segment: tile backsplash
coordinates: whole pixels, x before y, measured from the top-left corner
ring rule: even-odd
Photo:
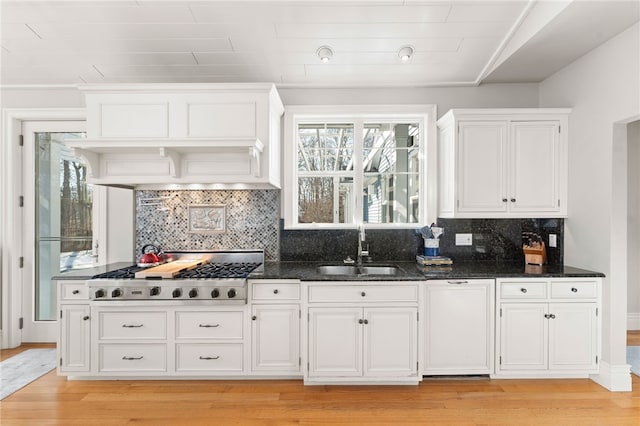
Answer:
[[[232,249],[264,249],[266,260],[278,260],[280,256],[279,235],[280,190],[175,190],[137,190],[136,195],[136,257],[140,254],[141,247],[148,243],[158,244],[165,250],[209,250]],[[226,205],[226,231],[218,234],[207,234],[189,233],[188,226],[188,205]]]

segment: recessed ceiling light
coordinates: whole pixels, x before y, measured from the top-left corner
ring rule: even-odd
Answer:
[[[332,49],[328,46],[322,46],[317,50],[317,54],[320,59],[323,63],[325,63],[329,62],[333,55],[333,53]]]
[[[404,46],[399,50],[398,54],[399,58],[403,61],[408,61],[412,56],[414,52],[414,49],[410,46]]]

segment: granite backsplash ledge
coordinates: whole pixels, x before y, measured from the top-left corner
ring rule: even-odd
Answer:
[[[557,234],[557,248],[547,247],[548,264],[553,265],[563,265],[563,219],[439,219],[438,224],[446,229],[440,240],[440,254],[452,257],[455,261],[488,261],[524,263],[524,256],[522,250],[522,232],[538,232],[547,243],[549,234]],[[280,224],[280,261],[343,261],[348,255],[353,258],[357,255],[358,233],[356,229],[300,230],[285,230],[281,219]],[[415,255],[423,252],[423,242],[416,229],[367,229],[366,238],[373,261],[415,261]],[[472,246],[455,246],[455,233],[472,233]]]

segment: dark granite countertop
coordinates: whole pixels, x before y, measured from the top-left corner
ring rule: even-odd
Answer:
[[[513,277],[517,278],[550,277],[560,278],[575,277],[605,277],[602,273],[577,268],[565,265],[526,266],[519,263],[474,262],[465,262],[455,263],[450,267],[422,267],[413,262],[392,262],[377,262],[370,265],[395,265],[400,269],[399,273],[393,276],[371,275],[367,276],[339,275],[322,275],[317,272],[317,267],[321,265],[341,265],[336,262],[265,262],[264,273],[253,273],[249,278],[270,279],[299,279],[305,281],[409,281],[429,279],[445,279],[502,278]]]
[[[422,267],[413,262],[389,261],[391,262],[376,262],[368,265],[376,266],[383,265],[393,265],[399,267],[399,272],[394,276],[372,275],[366,276],[334,275],[322,275],[317,272],[317,267],[321,265],[342,265],[337,262],[265,262],[263,273],[251,273],[250,278],[265,279],[299,279],[305,281],[411,281],[429,279],[447,279],[500,278],[513,277],[517,278],[550,277],[562,278],[567,277],[605,277],[602,273],[586,270],[564,265],[526,266],[519,263],[473,262],[456,262],[451,268],[435,267]],[[52,277],[53,280],[86,280],[95,275],[133,265],[131,262],[122,262],[63,273]]]

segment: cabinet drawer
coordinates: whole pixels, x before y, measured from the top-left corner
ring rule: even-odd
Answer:
[[[551,298],[570,299],[597,298],[597,287],[596,282],[591,281],[577,282],[551,281]]]
[[[225,372],[234,372],[241,373],[243,370],[243,344],[183,344],[177,344],[176,355],[176,372],[210,372],[214,371]]]
[[[238,311],[224,312],[182,312],[178,311],[176,314],[176,338],[181,339],[242,339],[243,335],[243,312]]]
[[[163,372],[167,371],[166,344],[99,344],[99,372]]]
[[[263,300],[273,301],[280,300],[299,300],[300,296],[300,283],[260,283],[252,285],[252,300],[256,301]]]
[[[99,312],[99,329],[98,338],[103,340],[114,339],[165,339],[167,334],[166,320],[167,316],[165,312],[113,312]]]
[[[349,285],[317,285],[309,287],[309,303],[327,302],[417,302],[418,296],[417,286],[413,285],[394,285],[385,286]]]
[[[60,291],[60,299],[65,301],[70,300],[89,300],[89,295],[88,288],[84,282],[62,282],[59,287]]]
[[[541,281],[539,282],[504,282],[500,283],[500,294],[502,299],[543,299],[547,297],[547,281]]]

